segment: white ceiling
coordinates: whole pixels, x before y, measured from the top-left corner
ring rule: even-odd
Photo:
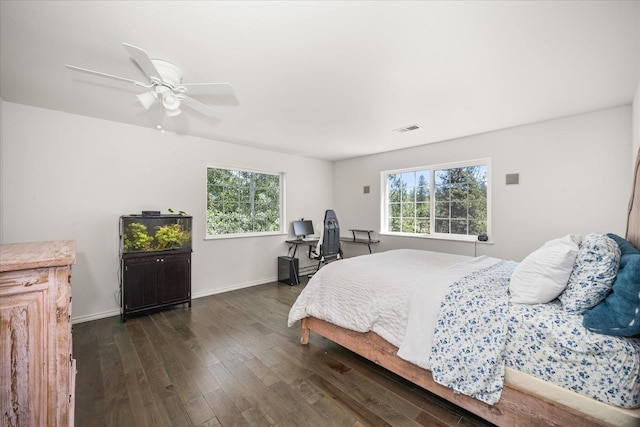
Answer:
[[[0,96],[7,101],[148,127],[158,126],[184,134],[330,160],[342,159],[429,143],[631,103],[640,81],[640,1],[501,2],[297,1],[273,2],[143,1],[2,1],[0,8]],[[68,70],[65,63],[139,80],[145,78],[121,43],[125,42],[145,49],[153,57],[167,60],[181,67],[185,82],[228,82],[235,88],[236,98],[197,98],[216,107],[221,113],[212,119],[191,111],[168,119],[158,107],[144,111],[133,94],[145,91],[134,85]],[[423,128],[403,134],[391,131],[415,123]]]

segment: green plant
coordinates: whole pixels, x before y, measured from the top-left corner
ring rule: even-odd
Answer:
[[[139,223],[129,223],[126,228],[124,238],[123,248],[125,252],[150,250],[153,237],[148,234],[146,225]]]
[[[157,228],[156,235],[157,244],[159,249],[168,249],[184,247],[186,243],[188,243],[191,238],[191,232],[184,230],[180,224],[171,224]]]
[[[182,216],[186,216],[187,215],[185,211],[180,210],[178,213],[178,215]],[[173,214],[174,213],[173,209],[169,208],[168,207],[168,212]]]

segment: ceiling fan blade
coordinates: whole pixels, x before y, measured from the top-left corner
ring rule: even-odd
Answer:
[[[146,75],[153,81],[162,82],[162,78],[160,74],[146,52],[142,49],[132,45],[125,43],[123,44],[135,61]]]
[[[180,84],[187,89],[190,95],[235,95],[234,91],[231,85],[227,83],[190,83],[186,84]]]
[[[218,111],[206,105],[187,96],[184,96],[184,98],[180,97],[183,103],[189,107],[207,116],[211,117],[217,115]]]
[[[142,87],[149,88],[153,86],[151,85],[130,79],[109,74],[92,70],[79,67],[67,64],[66,67],[74,70],[88,73],[119,80],[134,84]]]

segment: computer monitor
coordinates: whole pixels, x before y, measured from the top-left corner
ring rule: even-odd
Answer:
[[[292,222],[294,235],[299,238],[304,238],[305,236],[314,235],[314,229],[313,224],[311,220],[297,220]]]

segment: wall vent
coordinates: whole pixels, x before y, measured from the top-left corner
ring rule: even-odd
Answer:
[[[403,133],[420,129],[421,128],[419,125],[415,124],[413,125],[411,125],[393,130],[393,132]]]
[[[512,173],[510,174],[506,174],[506,185],[515,185],[519,184],[519,174],[517,173]]]

